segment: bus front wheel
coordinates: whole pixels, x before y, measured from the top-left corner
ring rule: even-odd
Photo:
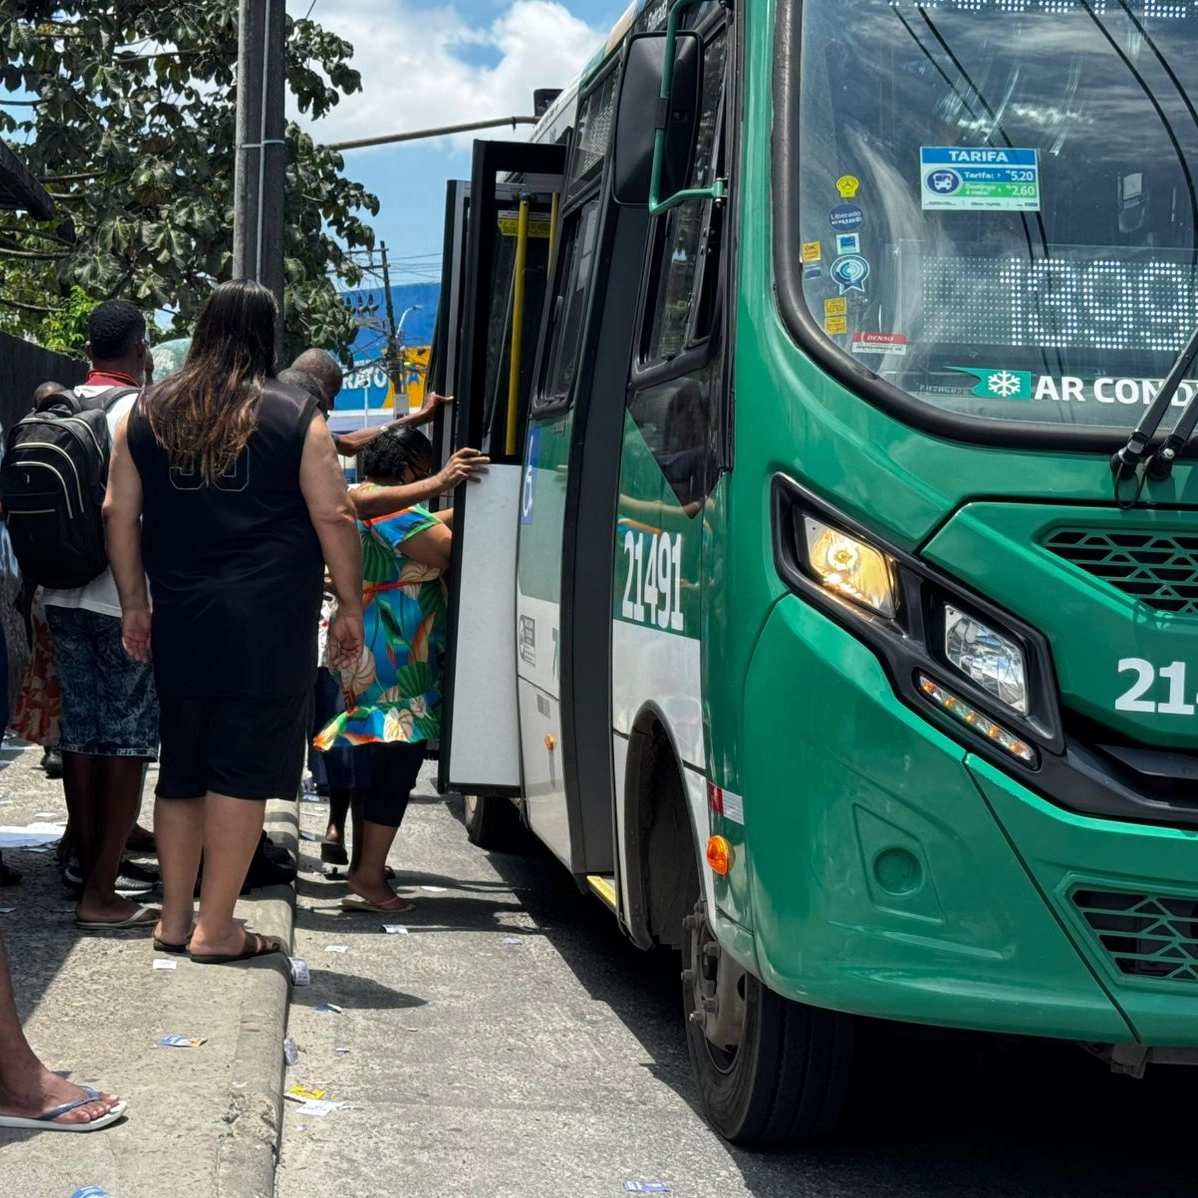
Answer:
[[[852,1017],[786,1000],[775,994],[723,952],[710,927],[702,899],[685,921],[689,950],[683,977],[688,1049],[704,1113],[714,1128],[727,1140],[744,1146],[801,1146],[829,1133],[839,1118],[847,1096],[853,1053],[854,1027]]]

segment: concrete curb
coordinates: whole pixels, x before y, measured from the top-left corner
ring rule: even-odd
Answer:
[[[215,1192],[218,1198],[272,1198],[283,1117],[283,1091],[285,1068],[282,1049],[287,1023],[290,992],[290,973],[287,958],[276,956],[251,963],[246,969],[237,1042],[229,1080],[229,1104],[225,1119],[228,1126],[219,1143]],[[252,929],[279,939],[290,952],[294,926],[295,890],[291,885],[266,888],[254,896]],[[290,849],[298,861],[298,813],[295,801],[275,801],[268,804],[265,827],[275,842]]]

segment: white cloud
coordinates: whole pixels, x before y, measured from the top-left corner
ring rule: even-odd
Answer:
[[[325,117],[307,127],[325,143],[532,113],[532,92],[539,87],[567,87],[601,44],[607,32],[592,28],[554,0],[517,0],[486,28],[471,23],[455,7],[414,8],[403,0],[322,0],[313,16],[324,27],[354,45],[353,67],[361,73],[363,92],[346,97]],[[462,57],[462,50],[489,46],[498,59],[492,66],[478,66]],[[307,0],[289,0],[289,9],[301,16],[307,9]]]

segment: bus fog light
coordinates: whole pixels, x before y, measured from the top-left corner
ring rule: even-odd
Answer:
[[[871,546],[821,521],[805,516],[804,523],[807,563],[824,587],[871,609],[888,618],[895,615],[895,601],[893,577],[890,562],[883,554]]]
[[[1027,716],[1029,705],[1024,657],[1019,646],[974,618],[947,604],[945,610],[944,651],[949,662],[985,691],[1016,712]]]
[[[919,674],[918,679],[919,690],[927,699],[959,721],[977,735],[1031,766],[1038,765],[1038,758],[1034,748],[993,721],[959,697],[946,690],[925,675]]]

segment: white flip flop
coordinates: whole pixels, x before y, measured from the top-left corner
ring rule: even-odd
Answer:
[[[83,1086],[85,1097],[62,1105],[40,1116],[32,1118],[0,1115],[0,1128],[43,1131],[84,1132],[94,1131],[109,1126],[124,1115],[128,1103],[123,1100],[103,1116],[84,1122],[59,1123],[55,1121],[65,1114],[93,1102],[99,1101],[102,1096],[91,1087]]]

